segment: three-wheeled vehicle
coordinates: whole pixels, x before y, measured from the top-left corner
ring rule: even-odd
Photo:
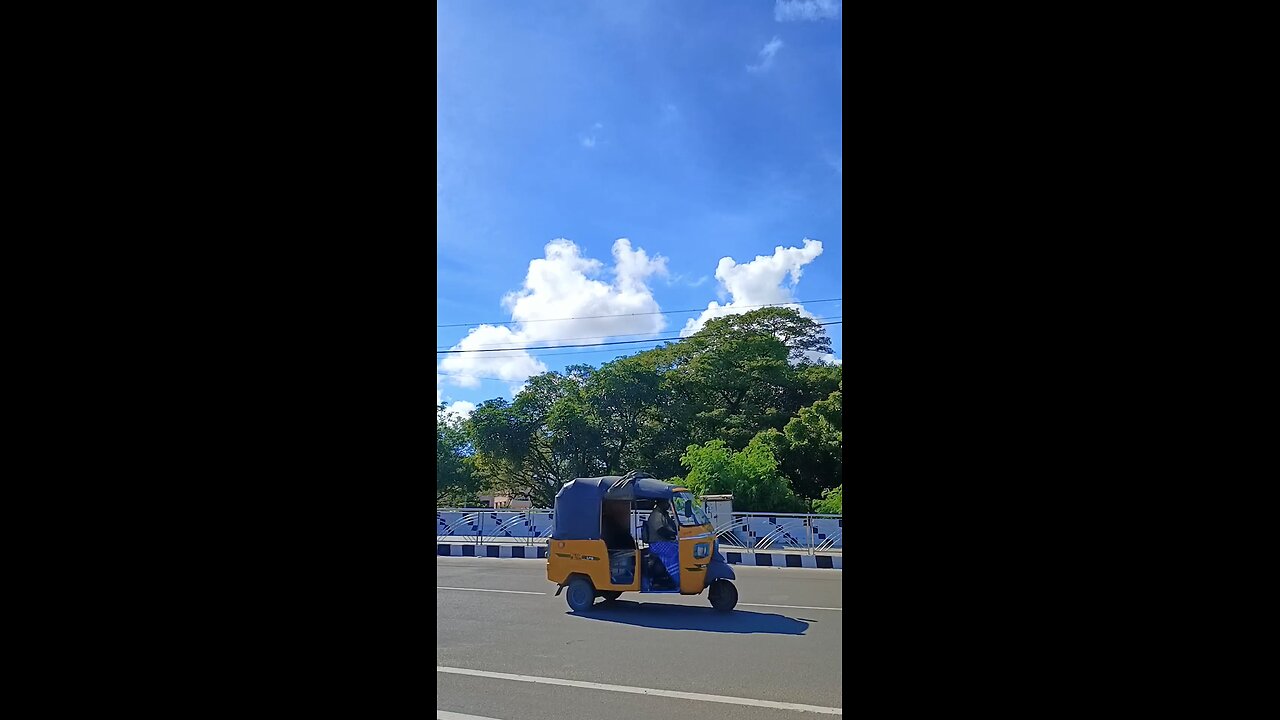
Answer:
[[[687,489],[672,486],[645,473],[632,472],[625,475],[575,479],[563,485],[555,497],[554,526],[547,554],[547,578],[558,585],[557,596],[567,588],[567,602],[576,613],[588,610],[599,596],[614,601],[622,592],[698,594],[709,588],[709,599],[715,610],[732,611],[737,601],[734,572],[718,551],[713,525]],[[650,510],[650,518],[643,524],[639,544],[631,531],[632,512]]]

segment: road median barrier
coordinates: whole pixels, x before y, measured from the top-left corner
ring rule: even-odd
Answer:
[[[790,551],[783,549],[754,550],[746,548],[732,548],[721,545],[719,549],[728,564],[754,566],[786,568],[800,567],[809,568],[842,569],[842,553],[821,552],[812,554],[806,550]],[[436,555],[444,557],[471,557],[518,558],[534,560],[547,558],[548,547],[546,543],[476,542],[438,541],[436,545]]]

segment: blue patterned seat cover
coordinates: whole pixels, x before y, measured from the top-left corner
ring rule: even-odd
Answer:
[[[678,586],[679,584],[679,549],[678,542],[655,542],[650,544],[650,550],[662,563],[667,572]]]

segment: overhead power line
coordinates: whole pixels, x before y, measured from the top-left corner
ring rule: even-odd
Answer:
[[[574,320],[657,315],[691,312],[700,312],[706,310],[706,307],[690,309],[603,315],[560,318],[519,320],[442,324],[437,324],[437,328],[478,326],[483,325],[506,325],[539,322],[554,322]],[[811,304],[842,301],[842,297],[831,299],[809,300],[799,300],[784,302],[755,305],[735,305],[734,308],[753,308],[800,304]]]
[[[562,356],[597,354],[623,351],[623,348],[601,348],[603,349],[585,350],[571,350],[567,352],[556,352],[530,353],[529,357],[536,359],[557,357]],[[656,343],[667,342],[664,340],[655,340],[651,339],[642,342],[649,342]],[[645,350],[645,348],[634,347],[625,349],[629,350]]]
[[[436,373],[439,375],[446,377],[450,377],[467,378],[481,380],[488,380],[508,382],[514,382],[514,380],[505,380],[502,378],[464,374],[444,373]]]
[[[586,350],[575,350],[567,352],[544,353],[530,355],[534,358],[544,358],[562,356],[576,355],[597,354],[611,352],[616,352],[620,349],[614,348],[604,348],[606,349]],[[643,350],[643,348],[631,348],[629,349]],[[648,342],[664,342],[651,340]]]
[[[654,338],[643,340],[630,340],[599,343],[559,345],[533,346],[463,350],[437,350],[437,354],[504,352],[585,347],[597,347],[684,339],[680,336],[669,336],[671,337]],[[832,321],[816,324],[822,326],[842,324],[842,321]]]
[[[625,337],[639,335],[652,334],[650,333],[620,333],[611,335],[568,338],[543,339],[542,342],[568,342],[578,340],[587,340],[606,339],[612,337]],[[835,316],[828,316],[813,318],[815,321],[839,319],[841,315]],[[476,345],[475,348],[487,348],[496,347],[501,344],[491,344]],[[446,350],[453,346],[439,346],[437,350]]]

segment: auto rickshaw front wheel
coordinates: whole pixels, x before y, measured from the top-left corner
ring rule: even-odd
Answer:
[[[576,576],[569,581],[566,595],[567,601],[572,610],[576,612],[585,612],[593,605],[595,598],[594,588],[589,580],[580,576]]]
[[[711,586],[709,592],[709,598],[712,605],[716,610],[723,612],[731,611],[736,605],[738,598],[738,594],[734,585],[729,580],[717,580]]]

